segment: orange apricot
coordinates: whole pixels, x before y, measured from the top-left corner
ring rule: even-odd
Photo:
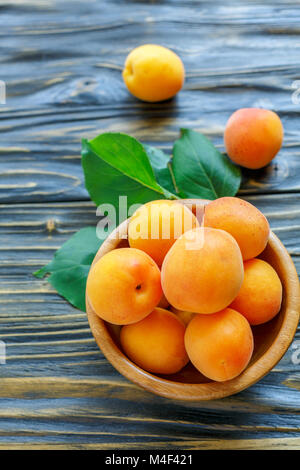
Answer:
[[[243,108],[233,113],[227,122],[224,135],[225,146],[228,155],[232,161],[244,167],[251,169],[258,169],[267,165],[276,155],[281,148],[283,137],[283,127],[279,116],[275,113],[269,110],[257,108]]]
[[[122,347],[126,355],[136,364],[143,369],[153,373],[164,374],[171,374],[179,371],[187,364],[188,360],[187,354],[185,350],[184,341],[185,326],[174,314],[166,310],[160,308],[156,308],[146,318],[134,324],[124,326],[121,331],[120,338]]]
[[[196,315],[191,321],[187,327],[185,335],[185,346],[189,357],[194,366],[204,375],[214,381],[220,382],[230,380],[239,375],[247,366],[252,356],[254,343],[251,328],[247,320],[238,312],[230,308],[227,308],[219,312],[209,315]]]
[[[163,291],[170,304],[177,309],[191,312],[209,314],[219,311],[229,305],[239,292],[243,279],[243,263],[239,246],[233,237],[225,231],[212,228],[201,227],[189,231],[182,235],[174,244],[166,256],[162,266],[161,278]]]
[[[171,307],[171,311],[187,326],[188,324],[196,314],[196,313],[185,311],[179,310],[172,306]]]
[[[129,222],[128,231],[128,240],[131,247],[145,251],[148,255],[152,257],[159,267],[161,266],[165,256],[176,240],[186,231],[199,226],[197,219],[189,209],[179,202],[166,200],[157,200],[145,204],[138,209],[133,215]]]
[[[137,47],[127,56],[123,73],[123,79],[129,91],[136,97],[147,102],[157,102],[166,100],[172,97],[182,88],[184,81],[184,67],[182,62],[178,55],[177,55],[169,49],[158,45],[148,44]]]
[[[264,250],[267,244],[270,230],[268,221],[264,215],[254,206],[248,202],[236,197],[222,197],[211,202],[205,206],[205,211],[203,221],[203,226],[224,230],[232,235],[238,243],[244,260],[256,257]]]
[[[104,320],[117,325],[122,325],[136,322],[146,317],[160,301],[162,295],[160,270],[152,259],[145,253],[139,250],[131,248],[121,248],[110,251],[97,261],[90,271],[87,282],[87,294],[92,307],[98,316]]]
[[[238,311],[248,320],[251,325],[256,325],[264,323],[270,320],[276,316],[280,310],[282,298],[282,285],[278,275],[272,266],[265,261],[258,259],[254,259],[244,262],[244,280],[241,288],[237,296],[232,303],[230,307]]]
[[[169,303],[166,298],[164,294],[163,294],[159,303],[159,304],[156,306],[164,309],[168,309],[169,305]]]

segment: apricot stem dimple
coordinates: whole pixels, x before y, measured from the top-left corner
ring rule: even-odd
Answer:
[[[134,73],[132,62],[128,62],[126,66],[126,68],[128,75],[133,75]]]
[[[142,285],[140,284],[136,286],[136,290],[141,290]]]

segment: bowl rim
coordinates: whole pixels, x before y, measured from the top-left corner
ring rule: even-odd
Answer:
[[[88,319],[93,335],[99,347],[106,358],[121,374],[134,383],[151,392],[163,397],[188,401],[203,401],[223,398],[237,393],[249,387],[265,376],[282,358],[292,342],[298,326],[300,311],[300,289],[297,271],[291,258],[283,244],[271,230],[268,245],[276,255],[284,274],[284,278],[288,280],[285,284],[285,313],[279,330],[270,347],[255,361],[249,365],[237,378],[224,382],[211,382],[198,384],[179,382],[159,377],[142,369],[125,356],[111,336],[105,322],[95,313],[86,294],[86,307]],[[105,254],[118,246],[122,239],[127,239],[127,231],[129,218],[118,226],[103,243],[99,249],[93,261],[92,266]],[[201,199],[195,203],[200,204]]]

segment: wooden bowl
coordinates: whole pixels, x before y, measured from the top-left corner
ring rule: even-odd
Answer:
[[[140,368],[127,358],[122,351],[119,340],[120,327],[112,325],[100,319],[93,310],[87,297],[86,302],[88,319],[93,334],[98,345],[106,357],[115,368],[128,379],[142,387],[158,395],[169,398],[196,401],[217,399],[237,393],[252,385],[266,375],[279,361],[286,352],[294,337],[299,320],[300,304],[300,293],[298,276],[293,263],[287,251],[275,234],[271,232],[268,245],[260,257],[270,263],[276,270],[283,284],[283,299],[281,311],[274,319],[267,323],[253,327],[254,340],[255,346],[252,358],[247,368],[237,378],[224,382],[217,382],[211,381],[196,370],[190,363],[178,373],[165,376],[152,374]],[[128,219],[112,233],[102,245],[95,257],[93,264],[108,252],[114,249],[128,246],[127,237]],[[199,200],[182,200],[183,204],[194,203],[193,210],[197,206],[202,212],[207,201]]]

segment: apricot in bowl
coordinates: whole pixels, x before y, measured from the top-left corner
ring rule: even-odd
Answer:
[[[299,320],[299,313],[300,297],[298,276],[293,263],[286,250],[274,233],[270,232],[269,238],[265,248],[258,257],[270,264],[276,272],[282,284],[282,299],[280,311],[274,318],[264,324],[252,326],[253,342],[253,353],[249,362],[240,374],[228,380],[223,381],[223,377],[215,377],[209,378],[195,368],[191,362],[177,372],[166,373],[160,372],[149,372],[144,369],[141,361],[138,366],[127,355],[121,344],[119,332],[121,330],[98,316],[91,305],[88,293],[86,297],[87,313],[90,325],[96,341],[103,353],[116,369],[130,380],[146,389],[164,397],[194,401],[210,400],[225,397],[239,392],[250,386],[259,380],[271,370],[286,352],[294,336]],[[95,258],[93,266],[108,252],[122,248],[128,247],[128,219],[116,229],[101,246]],[[203,206],[205,201],[195,200],[193,204]],[[188,325],[187,332],[195,319],[200,315],[195,315]],[[244,363],[239,366],[241,367],[247,363],[247,351],[244,353]],[[214,314],[204,314],[206,321]],[[205,374],[211,374],[207,370]]]
[[[136,248],[145,252],[152,257],[160,268],[167,253],[178,238],[184,233],[199,226],[199,222],[191,210],[182,204],[176,201],[162,200],[156,200],[145,204],[135,211],[129,222],[128,229],[128,239],[130,247]]]
[[[160,277],[160,272],[154,261],[145,252],[135,249],[123,248],[118,250],[114,250],[109,252],[95,263],[90,271],[87,286],[87,293],[94,311],[103,319],[117,325],[121,325],[134,323],[146,317],[157,305],[162,297],[162,293]]]
[[[253,351],[253,336],[251,328],[245,317],[236,311],[230,308],[225,308],[224,310],[208,315],[198,314],[190,322],[187,327],[185,335],[185,342],[186,350],[191,361],[200,372],[210,379],[220,382],[230,380],[238,376],[247,366],[251,358]]]
[[[170,309],[184,324],[186,327],[197,313],[187,311],[179,310],[172,306],[171,305]]]
[[[242,254],[243,260],[245,260],[257,257],[265,248],[268,241],[270,229],[269,224],[265,216],[255,206],[248,202],[237,197],[222,197],[210,202],[206,206],[202,226],[207,227],[224,230],[229,233],[234,237],[238,244]]]
[[[237,295],[242,285],[244,273],[242,257],[237,243],[231,235],[224,231],[211,228],[201,227],[189,231],[182,235],[173,245],[166,256],[162,265],[161,278],[163,291],[169,303],[177,309],[197,313],[210,314],[221,310],[230,304]]]
[[[164,374],[171,374],[180,371],[189,361],[184,344],[185,326],[181,320],[174,314],[167,310],[159,308],[155,308],[146,318],[134,324],[123,326],[120,335],[120,340],[124,351],[129,358],[136,364],[150,372]]]
[[[269,321],[277,315],[280,309],[282,300],[282,285],[278,275],[273,267],[265,261],[258,259],[252,259],[244,262],[244,280],[241,288],[238,294],[230,306],[235,309],[243,315],[248,320],[251,325],[257,325],[265,323]]]

